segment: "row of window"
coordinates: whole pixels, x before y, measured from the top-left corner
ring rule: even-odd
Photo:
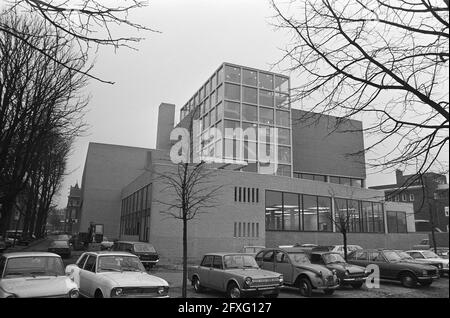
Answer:
[[[258,238],[259,236],[259,223],[257,222],[234,222],[234,232],[233,237],[238,238],[244,237],[251,238]]]
[[[346,177],[330,176],[326,175],[314,174],[302,173],[298,172],[294,172],[294,177],[297,178],[312,180],[317,181],[333,183],[356,187],[363,187],[363,181],[362,179]]]
[[[143,240],[147,239],[149,223],[147,224],[150,215],[151,203],[151,185],[147,185],[122,200],[120,224],[120,233],[126,235],[144,235]],[[142,227],[143,231],[140,231]]]
[[[332,198],[328,197],[266,190],[266,206],[265,210],[266,224],[266,230],[287,231],[312,231],[333,232],[333,222],[338,230],[342,223],[340,220],[345,220],[345,224],[348,232],[357,232],[380,233],[384,233],[384,219],[383,208],[381,203],[334,198],[334,215],[332,212]]]
[[[415,201],[415,197],[413,193],[408,194],[406,193],[402,193],[401,195],[397,195],[393,196],[387,195],[386,197],[386,201],[403,202],[413,202]]]
[[[237,202],[255,203],[259,203],[259,189],[257,188],[241,187],[234,187],[234,201]]]

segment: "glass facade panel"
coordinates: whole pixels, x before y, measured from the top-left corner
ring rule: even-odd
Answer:
[[[348,200],[348,213],[349,223],[348,221],[349,228],[349,232],[361,232],[360,226],[361,222],[360,217],[361,213],[360,212],[359,201],[353,200]]]
[[[277,167],[276,175],[281,176],[291,177],[291,166],[289,165],[278,164]]]
[[[238,140],[234,139],[225,139],[224,150],[224,157],[227,158],[233,159],[238,158],[240,158],[240,153],[239,144]]]
[[[273,78],[272,74],[265,73],[261,72],[259,72],[259,87],[264,89],[273,90]]]
[[[290,164],[291,162],[291,148],[289,147],[282,146],[278,146],[278,161],[281,163]]]
[[[340,184],[347,185],[347,186],[351,186],[351,183],[350,178],[341,177],[339,178],[340,180]]]
[[[329,179],[331,184],[332,183],[339,184],[339,177],[330,176]]]
[[[257,104],[257,90],[258,89],[254,88],[243,86],[242,89],[242,101],[246,103]]]
[[[225,83],[225,98],[231,100],[240,101],[240,86],[238,85],[233,84]]]
[[[216,95],[216,101],[214,102],[218,103],[218,102],[223,100],[223,85],[221,85],[217,88]]]
[[[318,222],[317,215],[318,214],[317,197],[315,196],[307,195],[303,195],[303,217],[304,231],[317,231]]]
[[[256,141],[257,141],[258,135],[258,125],[253,123],[247,123],[243,122],[242,125],[243,133],[243,137],[242,135],[243,140]]]
[[[258,139],[260,143],[274,143],[275,139],[274,138],[274,127],[264,126],[261,125],[258,130],[259,135],[259,139]]]
[[[373,207],[374,227],[374,232],[377,233],[384,233],[384,224],[383,207],[381,203],[373,203]]]
[[[277,76],[276,74],[275,79],[275,90],[287,93],[289,92],[289,78],[285,77]]]
[[[223,104],[221,101],[216,107],[216,116],[217,120],[219,120],[223,118]]]
[[[277,93],[275,95],[275,104],[277,108],[285,110],[289,110],[290,106],[289,105],[289,95]]]
[[[290,113],[288,112],[277,110],[276,113],[276,124],[280,126],[289,127],[290,127]]]
[[[299,213],[300,209],[299,204],[299,195],[292,193],[283,193],[283,230],[298,231],[300,230],[300,222]]]
[[[404,212],[391,211],[387,211],[387,220],[388,232],[391,233],[405,233],[407,232],[406,213]]]
[[[318,230],[324,232],[330,232],[333,230],[332,225],[332,213],[331,198],[327,197],[323,197],[319,196],[318,199],[318,216],[319,214],[318,220],[319,226]]]
[[[255,162],[249,162],[247,166],[243,168],[242,167],[242,171],[247,172],[255,172],[256,174],[257,170],[257,163]]]
[[[273,109],[263,108],[261,107],[259,110],[259,122],[263,124],[268,124],[272,125],[274,122],[274,114]]]
[[[336,198],[335,201],[335,215],[334,217],[336,226],[336,230],[337,232],[341,232],[344,228],[347,228],[347,200],[345,199]]]
[[[274,105],[274,97],[273,92],[260,89],[259,92],[259,103],[260,105],[273,107]]]
[[[224,79],[224,74],[223,67],[222,67],[218,70],[217,75],[217,82],[218,84],[223,83]]]
[[[256,122],[257,120],[257,108],[258,107],[249,105],[243,104],[242,105],[242,120],[247,121]]]
[[[363,201],[362,204],[362,209],[363,227],[363,231],[366,232],[370,233],[374,232],[373,212],[372,207],[372,203]]]
[[[225,120],[224,123],[224,133],[225,137],[232,138],[239,137],[235,135],[236,131],[236,127],[237,129],[240,125],[241,124],[237,121]]]
[[[216,108],[212,108],[214,109],[210,112],[210,121],[211,125],[214,125],[216,122]]]
[[[244,69],[243,70],[243,74],[242,83],[246,85],[257,86],[257,72],[255,71]]]
[[[257,156],[257,146],[256,142],[254,142],[244,141],[244,160],[247,161],[257,161],[258,157]]]
[[[273,191],[266,191],[266,196],[265,200],[266,204],[265,212],[266,224],[266,229],[271,230],[282,230],[282,193]]]
[[[290,145],[290,130],[288,129],[278,128],[278,143],[284,145]]]
[[[239,67],[235,67],[227,65],[225,67],[225,80],[230,82],[241,83],[241,72]]]
[[[225,118],[234,119],[240,120],[240,104],[235,102],[225,101],[224,114]]]

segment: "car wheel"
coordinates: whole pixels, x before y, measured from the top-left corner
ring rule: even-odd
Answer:
[[[413,274],[409,273],[403,273],[400,278],[401,282],[404,287],[410,288],[415,287],[417,283],[417,279],[416,278]]]
[[[202,285],[201,287],[200,280],[196,277],[194,277],[193,280],[192,284],[194,289],[196,293],[200,293],[203,292],[204,289]]]
[[[360,283],[354,283],[350,285],[355,289],[359,289],[363,286],[363,282],[358,282]]]
[[[229,298],[240,298],[241,296],[241,292],[239,288],[236,283],[230,283],[227,289],[227,294]]]
[[[312,287],[310,282],[308,278],[304,277],[303,277],[299,279],[298,287],[299,289],[300,295],[306,297],[310,297],[312,294]]]
[[[98,289],[95,293],[94,298],[104,298],[102,292],[99,290]]]
[[[429,287],[432,283],[432,281],[427,281],[425,282],[420,282],[420,285],[424,287]]]
[[[324,291],[325,295],[332,295],[333,294],[335,290],[333,289],[325,289]]]

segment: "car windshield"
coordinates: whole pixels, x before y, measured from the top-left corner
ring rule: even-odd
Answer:
[[[100,256],[98,262],[98,272],[118,272],[129,271],[144,272],[145,268],[144,267],[138,258],[138,257],[133,256],[111,255],[106,256]]]
[[[433,252],[431,251],[422,251],[422,255],[426,258],[441,258]]]
[[[310,260],[309,259],[305,253],[290,253],[288,254],[291,260],[294,264],[311,264]]]
[[[331,253],[329,254],[323,254],[323,259],[325,263],[326,264],[341,263],[345,263],[345,261],[343,257],[339,254],[335,253]]]
[[[46,256],[32,256],[28,257],[15,257],[7,259],[6,267],[3,276],[4,279],[8,278],[25,277],[48,276],[64,276],[64,266],[62,261],[60,257]]]
[[[402,260],[402,258],[397,252],[393,251],[385,251],[384,254],[386,258],[389,262],[397,262]]]
[[[225,269],[246,268],[259,268],[253,256],[249,255],[228,255],[224,257],[224,259]]]
[[[408,260],[413,260],[414,258],[412,256],[405,252],[401,251],[397,251],[397,253],[400,257],[403,260],[407,259]]]
[[[135,244],[134,247],[134,251],[137,252],[157,252],[151,244]]]
[[[59,240],[58,241],[54,241],[51,243],[51,247],[64,248],[70,247],[69,246],[67,241],[63,241]]]

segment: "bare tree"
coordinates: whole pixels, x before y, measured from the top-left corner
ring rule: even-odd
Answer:
[[[131,20],[130,15],[137,10],[145,7],[148,2],[139,0],[117,0],[113,1],[107,0],[73,0],[67,1],[31,0],[10,0],[8,9],[0,15],[10,12],[29,13],[37,18],[41,18],[47,26],[51,26],[53,31],[45,34],[46,37],[62,36],[71,42],[77,44],[78,52],[86,61],[89,56],[89,52],[97,49],[101,46],[110,46],[116,49],[123,47],[134,48],[133,45],[142,40],[142,37],[124,36],[120,34],[117,27],[126,28],[130,31],[142,31],[159,32]],[[22,41],[38,52],[74,71],[82,73],[99,81],[112,84],[113,82],[103,80],[91,74],[91,68],[82,69],[75,68],[61,60],[56,59],[41,46],[29,40],[27,32],[20,31],[0,22],[0,31],[8,34]]]
[[[166,207],[160,212],[170,217],[182,221],[183,231],[183,270],[182,297],[186,298],[187,282],[187,259],[188,253],[187,249],[188,235],[188,222],[203,213],[206,213],[217,206],[216,199],[224,185],[215,185],[213,181],[216,174],[214,170],[206,168],[206,162],[201,162],[197,164],[181,163],[174,165],[172,171],[154,172],[155,180],[163,184],[162,192],[166,192],[172,195],[167,201],[156,201]]]
[[[303,82],[292,90],[293,101],[299,101],[305,109],[315,112],[342,116],[344,120],[355,115],[363,116],[371,122],[363,131],[373,136],[372,141],[364,151],[373,151],[375,158],[369,162],[372,168],[381,169],[414,166],[418,173],[423,173],[439,165],[446,165],[445,161],[439,161],[440,154],[448,151],[449,129],[448,71],[449,51],[449,1],[427,0],[400,0],[292,1],[284,2],[272,0],[278,27],[287,31],[292,38],[279,65],[287,68],[298,76]]]
[[[19,16],[12,12],[0,15],[0,23],[24,35],[29,42],[44,49],[46,54],[42,54],[9,33],[0,32],[0,202],[1,206],[0,233],[6,231],[10,222],[12,210],[19,193],[34,186],[39,187],[39,180],[45,176],[36,174],[52,149],[58,145],[55,140],[63,140],[70,145],[72,139],[82,132],[85,126],[83,121],[84,109],[88,101],[82,91],[87,83],[87,77],[74,69],[82,70],[86,64],[84,59],[73,53],[71,42],[56,33],[51,37],[47,36],[48,28],[43,21],[32,19],[28,16]]]

